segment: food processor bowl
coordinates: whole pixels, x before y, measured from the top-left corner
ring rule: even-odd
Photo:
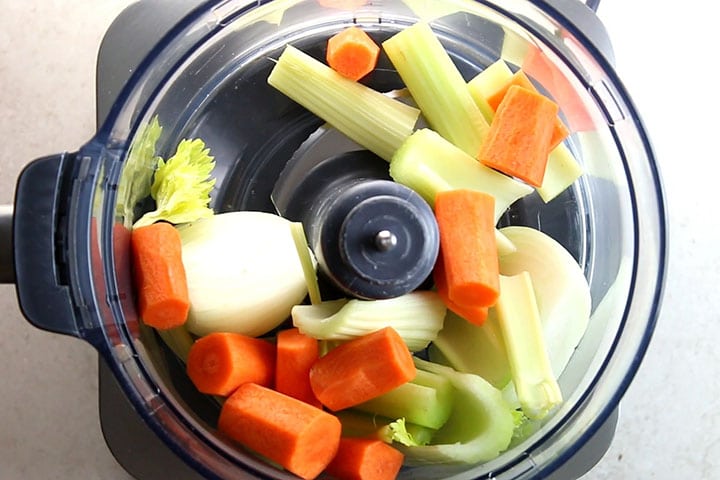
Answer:
[[[141,324],[135,306],[129,247],[129,227],[148,206],[144,194],[135,190],[152,176],[152,168],[127,168],[128,153],[154,118],[163,126],[156,153],[167,159],[182,138],[202,138],[216,159],[216,184],[211,204],[215,211],[252,210],[276,212],[271,193],[293,156],[324,122],[269,86],[266,79],[285,45],[291,44],[317,58],[323,58],[326,38],[350,25],[359,25],[379,42],[420,20],[428,21],[467,80],[498,59],[525,71],[541,91],[556,101],[570,133],[567,143],[585,172],[573,186],[546,204],[536,193],[513,204],[500,221],[502,225],[528,225],[550,234],[568,249],[583,269],[592,291],[592,314],[587,331],[559,380],[565,401],[531,436],[517,443],[496,459],[480,465],[403,467],[399,479],[546,478],[574,455],[596,432],[617,407],[637,369],[650,340],[659,309],[666,266],[666,215],[660,176],[640,116],[612,66],[610,50],[585,33],[598,25],[592,12],[580,2],[527,0],[408,0],[358,1],[304,0],[247,1],[204,1],[193,8],[150,50],[127,81],[94,138],[77,151],[35,160],[19,177],[13,215],[14,271],[20,305],[27,319],[40,328],[85,339],[99,351],[139,416],[179,457],[208,478],[295,478],[219,435],[215,428],[220,406],[213,399],[198,393],[185,375],[183,365],[152,330]],[[403,85],[388,59],[382,55],[377,69],[361,81],[378,90],[391,91]]]

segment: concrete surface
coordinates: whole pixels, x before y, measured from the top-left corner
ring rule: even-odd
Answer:
[[[718,221],[715,212],[719,160],[717,150],[719,99],[713,75],[707,71],[717,52],[717,23],[701,0],[688,0],[671,7],[670,2],[603,0],[598,13],[607,26],[616,49],[617,67],[641,112],[653,140],[665,179],[671,224],[670,265],[664,306],[652,345],[635,380],[623,401],[619,426],[609,453],[586,479],[709,479],[720,466],[720,384],[717,380],[720,350],[715,344],[720,333],[720,315],[716,299],[720,263]],[[24,164],[43,155],[77,148],[94,133],[94,71],[97,48],[107,25],[129,2],[118,0],[0,0],[0,204],[12,202],[15,180]],[[101,435],[97,407],[97,356],[84,342],[37,330],[22,319],[12,286],[0,287],[0,479],[123,479],[128,477],[108,451]]]

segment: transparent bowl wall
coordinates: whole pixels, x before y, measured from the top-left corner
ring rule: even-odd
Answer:
[[[586,334],[559,381],[566,401],[537,433],[491,462],[482,465],[405,468],[399,478],[541,478],[569,458],[591,436],[613,410],[633,377],[651,336],[660,297],[664,264],[664,210],[661,189],[651,150],[635,108],[609,64],[571,24],[541,1],[374,1],[353,10],[335,8],[340,2],[277,0],[260,6],[248,1],[211,2],[197,9],[162,41],[136,71],[94,139],[78,152],[88,178],[71,200],[71,213],[87,221],[87,229],[78,227],[70,233],[74,248],[72,293],[77,304],[84,306],[78,318],[84,336],[102,352],[137,411],[174,451],[208,477],[238,478],[247,477],[295,478],[263,462],[215,433],[214,425],[219,411],[216,403],[194,391],[181,366],[156,337],[138,321],[130,278],[127,223],[133,221],[117,213],[118,192],[136,180],[123,169],[128,148],[139,129],[157,115],[164,129],[159,144],[160,155],[169,156],[181,138],[198,137],[206,141],[216,159],[217,184],[212,205],[218,211],[249,209],[274,211],[269,196],[279,172],[303,140],[323,122],[268,86],[265,80],[282,49],[288,42],[321,59],[326,38],[353,23],[361,26],[381,40],[421,19],[433,18],[432,25],[467,80],[499,58],[525,70],[537,85],[557,102],[572,133],[567,142],[586,171],[577,184],[547,205],[534,195],[515,204],[501,222],[534,226],[554,236],[579,260],[592,288],[593,314]],[[401,87],[401,82],[385,58],[377,70],[363,81],[382,91]]]

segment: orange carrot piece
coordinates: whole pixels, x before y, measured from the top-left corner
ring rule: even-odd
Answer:
[[[448,297],[455,304],[469,308],[488,307],[494,305],[499,294],[499,270],[494,221],[494,197],[485,193],[471,190],[457,189],[437,193],[435,203],[435,214],[440,235],[441,267],[445,272]]]
[[[497,110],[504,97],[511,86],[516,85],[532,91],[537,92],[537,89],[528,77],[522,70],[518,70],[512,77],[508,83],[502,88],[496,92],[487,99],[488,103],[493,110]],[[549,151],[558,146],[569,134],[569,130],[558,116],[556,118],[550,143]]]
[[[367,33],[358,27],[353,26],[339,32],[331,37],[327,42],[326,61],[331,68],[347,78],[356,81],[367,75],[376,67],[380,51],[380,48]]]
[[[298,327],[279,331],[276,336],[277,340],[276,345],[277,352],[276,359],[275,390],[320,408],[321,404],[314,394],[310,385],[310,370],[312,366],[319,357],[319,345],[317,340],[300,332]]]
[[[356,338],[333,349],[314,364],[310,372],[310,380],[313,391],[322,404],[334,411],[350,407],[379,396],[413,379],[416,373],[412,356],[399,334],[390,326],[372,333]]]
[[[251,382],[270,387],[274,382],[276,353],[274,345],[264,340],[236,333],[216,332],[203,337],[194,342],[189,352],[186,369],[189,377],[200,392],[214,395],[227,396],[244,383]]]
[[[480,326],[484,324],[488,314],[488,307],[472,305],[461,305],[451,300],[449,295],[445,268],[441,252],[437,259],[433,272],[433,277],[438,294],[447,307],[455,313],[469,322]]]
[[[361,438],[349,438],[342,437],[337,453],[326,469],[326,473],[339,480],[394,480],[399,472],[405,456],[399,451],[381,440]]]
[[[179,233],[170,223],[160,222],[133,230],[130,238],[136,289],[138,297],[138,308],[140,316],[146,325],[159,329],[168,329],[183,325],[187,318],[190,305],[185,269],[182,260],[182,245]]]
[[[553,127],[558,111],[558,105],[536,92],[514,85],[509,90],[500,104],[483,143],[478,156],[479,161],[485,165],[522,180],[536,187],[541,187],[546,167]]]
[[[252,383],[247,383],[240,386],[223,404],[218,421],[218,429],[233,440],[277,463],[289,471],[304,479],[313,479],[321,473],[334,457],[338,449],[341,432],[341,423],[334,415],[301,401],[268,388]]]

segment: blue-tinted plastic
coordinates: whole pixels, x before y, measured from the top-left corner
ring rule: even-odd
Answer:
[[[354,13],[335,9],[319,9],[317,2],[296,2],[281,16],[273,14],[282,2],[205,2],[163,39],[134,73],[94,140],[79,151],[72,171],[78,174],[66,206],[76,220],[67,227],[66,244],[68,290],[73,309],[73,325],[64,331],[86,338],[100,350],[139,413],[176,453],[208,477],[237,478],[239,471],[272,478],[293,478],[232,446],[213,432],[218,407],[192,392],[180,366],[149,331],[140,326],[133,306],[127,230],[114,208],[128,147],[138,129],[157,113],[164,128],[159,154],[167,156],[183,136],[203,137],[218,161],[218,188],[212,204],[217,210],[244,209],[272,210],[269,194],[286,160],[321,122],[267,87],[263,82],[283,44],[290,42],[320,57],[323,39],[347,25],[358,22],[381,39],[416,21],[404,2],[385,1]],[[577,109],[574,133],[568,142],[588,172],[576,186],[547,206],[532,197],[514,206],[504,221],[530,224],[552,233],[579,259],[592,285],[594,314],[590,329],[561,380],[566,405],[534,436],[487,465],[404,470],[400,478],[544,478],[575,452],[614,410],[635,373],[650,340],[661,298],[666,254],[665,208],[659,174],[639,115],[604,54],[568,19],[545,1],[476,1],[477,12],[454,14],[432,24],[467,78],[500,56],[515,61],[520,50],[532,48],[569,91],[567,98],[556,98],[563,110]],[[364,81],[385,88],[399,83],[388,64]]]

